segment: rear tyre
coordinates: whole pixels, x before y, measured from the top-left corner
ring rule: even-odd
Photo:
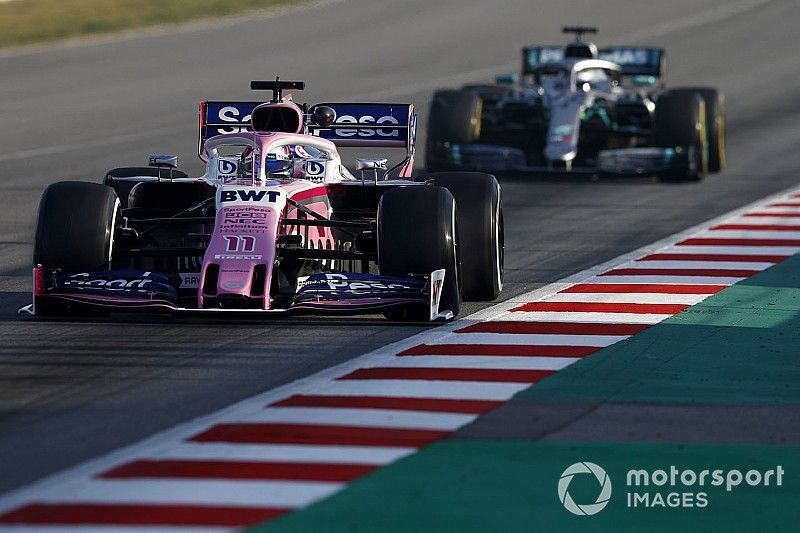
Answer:
[[[139,181],[135,180],[140,177],[149,178],[167,177],[172,178],[187,178],[187,173],[174,169],[162,169],[154,167],[122,167],[109,170],[104,178],[103,183],[115,189],[121,205],[123,209],[128,207],[128,197],[131,190]]]
[[[428,140],[467,144],[475,141],[480,137],[481,113],[481,99],[475,92],[456,90],[441,90],[434,93],[431,103],[429,118]]]
[[[483,106],[496,104],[501,99],[511,96],[514,90],[507,86],[494,84],[471,84],[462,86],[462,91],[469,91],[477,94],[481,100]]]
[[[115,192],[111,187],[99,184],[70,181],[54,183],[45,189],[40,202],[34,248],[34,265],[40,265],[49,269],[60,269],[66,272],[81,272],[105,270],[110,269],[113,250],[114,233],[119,209],[119,201]]]
[[[132,209],[143,210],[154,214],[159,213],[164,216],[170,216],[194,206],[206,200],[213,198],[216,191],[213,187],[202,181],[192,181],[188,182],[139,182],[130,190],[128,207]]]
[[[705,102],[702,96],[695,91],[678,89],[663,92],[657,100],[654,121],[654,145],[658,147],[673,148],[677,151],[686,151],[687,164],[685,169],[664,172],[658,175],[662,180],[677,181],[699,181],[708,170],[708,149]]]
[[[382,196],[379,204],[377,221],[379,270],[382,275],[397,276],[407,276],[411,274],[429,274],[433,271],[442,268],[446,271],[439,309],[452,311],[455,317],[459,314],[461,302],[461,276],[457,242],[456,203],[451,193],[442,187],[426,186],[409,186],[388,190]],[[384,315],[391,320],[429,321],[429,308],[426,304],[388,310]]]
[[[482,102],[478,94],[470,91],[448,90],[441,90],[435,92],[431,102],[428,124],[427,139],[425,155],[425,165],[428,170],[445,170],[458,168],[460,164],[451,145],[468,144],[477,141],[480,135]]]
[[[504,269],[504,228],[502,202],[500,186],[493,175],[479,172],[444,172],[424,175],[421,180],[432,181],[434,185],[446,188],[455,198],[457,210],[457,221],[460,249],[465,251],[461,256],[462,281],[463,285],[462,294],[465,301],[488,301],[495,300],[502,290]]]

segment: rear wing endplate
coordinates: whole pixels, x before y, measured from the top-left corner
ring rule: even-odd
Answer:
[[[253,109],[263,101],[200,101],[199,111],[198,155],[204,160],[203,150],[205,143],[209,138],[219,135],[235,134],[252,131],[251,119]]]

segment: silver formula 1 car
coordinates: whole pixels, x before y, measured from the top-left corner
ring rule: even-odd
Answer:
[[[699,180],[707,173],[719,172],[725,165],[724,96],[715,88],[701,87],[664,89],[665,51],[659,48],[623,47],[599,48],[583,39],[584,33],[596,33],[596,28],[566,27],[563,32],[576,34],[575,41],[565,46],[533,46],[522,49],[522,76],[498,76],[494,85],[467,85],[457,90],[441,90],[434,93],[430,108],[426,161],[428,170],[463,169],[499,172],[612,174],[617,175],[654,175],[671,180]]]

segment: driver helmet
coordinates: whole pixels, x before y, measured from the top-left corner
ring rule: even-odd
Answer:
[[[268,177],[274,177],[280,179],[287,179],[292,177],[292,171],[293,165],[291,148],[288,146],[283,146],[266,154],[265,168]]]

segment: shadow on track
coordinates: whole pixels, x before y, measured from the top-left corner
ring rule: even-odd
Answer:
[[[653,176],[618,176],[596,175],[557,175],[510,173],[494,173],[499,182],[515,183],[530,182],[549,184],[592,185],[620,185],[643,186],[671,186],[684,185],[689,186],[699,184],[703,181],[686,181],[662,180]]]

